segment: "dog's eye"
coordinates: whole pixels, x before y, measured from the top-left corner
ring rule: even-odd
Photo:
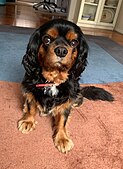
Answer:
[[[45,45],[49,45],[51,42],[51,38],[48,36],[46,35],[42,37],[42,40]]]
[[[70,43],[71,47],[75,48],[76,46],[77,48],[78,42],[79,44],[78,40],[72,40]]]

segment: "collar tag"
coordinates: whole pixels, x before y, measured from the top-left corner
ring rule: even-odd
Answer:
[[[58,88],[57,90],[56,85],[52,85],[54,86],[50,87],[51,93],[52,96],[56,96],[58,93]]]
[[[50,83],[46,83],[44,84],[36,84],[37,89],[38,88],[42,88],[43,86],[44,90],[44,94],[47,94],[51,96],[56,96],[57,95],[59,91],[56,86],[60,85],[58,84]]]
[[[56,87],[56,85],[52,85],[52,86],[47,87],[49,86],[45,87],[44,88],[44,94],[48,94],[50,96],[57,96],[57,95],[59,91]]]

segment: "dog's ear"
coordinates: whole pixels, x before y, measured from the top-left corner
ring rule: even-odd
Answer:
[[[27,74],[29,75],[37,69],[39,65],[38,64],[37,55],[38,57],[38,52],[41,42],[41,36],[40,29],[37,29],[32,35],[30,38],[27,48],[26,54],[25,54],[23,58],[22,63],[25,69]]]
[[[77,51],[78,49],[78,55],[75,63],[72,69],[72,72],[74,72],[74,77],[77,78],[79,77],[84,70],[86,65],[87,65],[87,61],[88,51],[88,46],[86,41],[82,32],[80,32],[79,35],[79,43]]]

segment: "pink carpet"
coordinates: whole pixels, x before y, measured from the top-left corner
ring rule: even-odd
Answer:
[[[115,100],[113,103],[100,101],[90,101],[85,99],[84,103],[80,108],[73,110],[71,115],[71,119],[68,127],[70,136],[74,143],[74,147],[72,151],[67,154],[63,154],[59,152],[54,146],[52,139],[52,132],[50,118],[48,117],[39,117],[37,114],[36,119],[38,122],[36,130],[26,135],[19,132],[17,128],[17,122],[22,116],[22,105],[23,99],[21,93],[20,84],[16,83],[6,82],[0,82],[0,124],[0,169],[123,169],[123,83],[112,83],[104,85],[95,85],[104,88],[113,93]]]

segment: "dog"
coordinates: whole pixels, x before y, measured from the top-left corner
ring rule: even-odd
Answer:
[[[75,24],[69,21],[61,19],[57,19],[49,21],[40,27],[34,32],[30,38],[27,48],[26,53],[23,58],[22,63],[25,69],[25,74],[24,78],[22,82],[22,90],[25,101],[23,111],[23,116],[18,122],[18,129],[23,133],[28,133],[36,128],[36,124],[35,117],[37,110],[42,116],[51,115],[53,122],[53,139],[55,147],[62,153],[66,153],[72,149],[74,145],[72,141],[69,137],[66,127],[67,122],[72,108],[76,106],[80,106],[83,101],[83,97],[92,100],[99,100],[113,101],[114,99],[112,95],[107,91],[101,88],[90,86],[81,87],[79,83],[80,75],[84,70],[87,64],[88,46],[83,34],[80,28]]]

